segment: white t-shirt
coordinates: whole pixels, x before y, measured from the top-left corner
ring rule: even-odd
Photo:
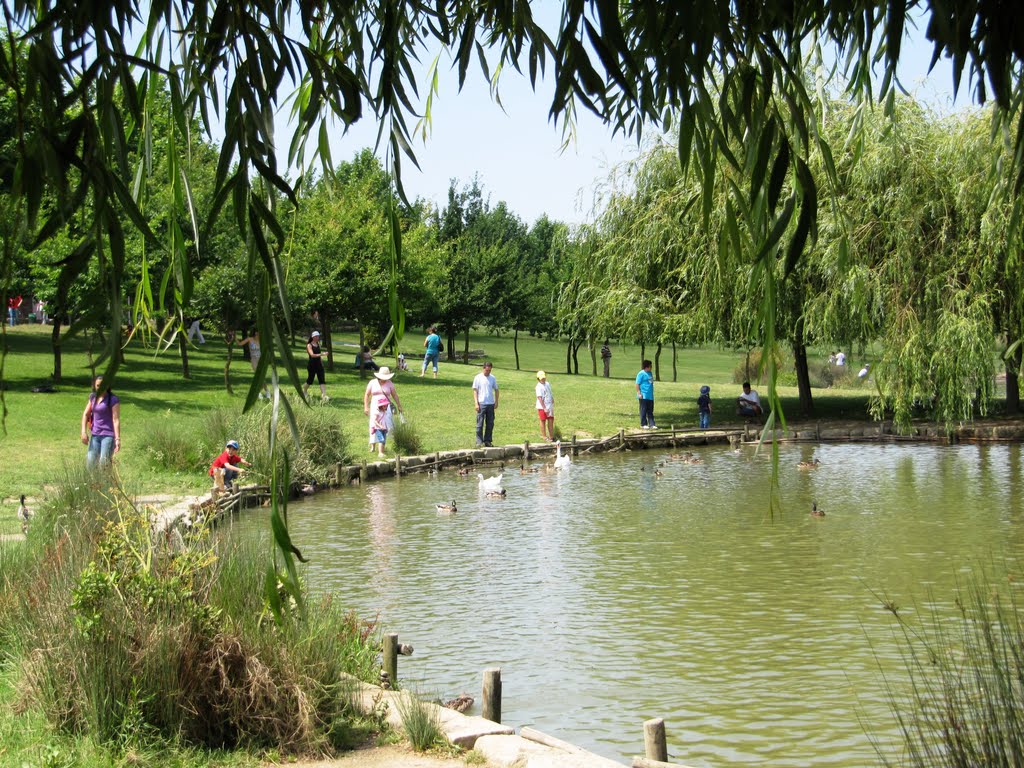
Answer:
[[[755,390],[751,389],[749,393],[742,393],[741,391],[740,399],[748,402],[759,407],[761,405],[758,392]]]
[[[495,404],[495,393],[498,389],[498,385],[493,374],[487,375],[481,372],[474,377],[472,387],[477,393],[477,402],[481,405],[491,405]]]
[[[838,352],[836,355],[836,366],[845,366],[846,357],[844,353]]]
[[[867,365],[860,370],[857,377],[862,379],[864,378],[868,375],[869,371],[869,369]]]
[[[550,413],[553,407],[553,395],[549,383],[545,382],[538,382],[535,388],[536,400],[536,406],[537,410],[543,410]]]

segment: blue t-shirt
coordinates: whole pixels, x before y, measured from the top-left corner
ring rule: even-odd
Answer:
[[[654,400],[654,379],[652,373],[642,369],[637,375],[635,384],[639,385],[640,398],[646,400]]]
[[[426,339],[426,348],[427,354],[434,355],[439,354],[441,343],[440,337],[436,334],[429,334]]]

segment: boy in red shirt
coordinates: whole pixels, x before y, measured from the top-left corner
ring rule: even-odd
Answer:
[[[240,473],[246,470],[240,465],[253,466],[239,455],[239,443],[233,439],[226,443],[226,448],[213,462],[209,470],[209,475],[213,477],[215,486],[219,490],[225,490],[225,485],[229,488]]]

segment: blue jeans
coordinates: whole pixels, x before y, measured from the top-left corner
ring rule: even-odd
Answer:
[[[224,468],[224,483],[226,487],[230,489],[232,483],[236,480],[239,475],[238,471]]]
[[[439,352],[431,353],[429,352],[425,354],[422,367],[422,372],[426,372],[428,364],[432,363],[434,373],[438,372]]]
[[[492,435],[494,420],[494,404],[481,404],[476,420],[476,439],[477,445],[483,444],[490,445],[492,441]]]
[[[703,430],[709,428],[711,419],[711,412],[699,412],[699,428]]]
[[[110,467],[115,441],[114,436],[104,436],[92,435],[89,441],[86,462],[87,469],[92,470],[96,468],[97,463],[102,467]]]
[[[17,323],[17,311],[14,307],[9,307],[8,311],[9,321],[9,325],[14,327]]]
[[[654,427],[656,426],[654,418],[654,400],[641,399],[639,400],[640,422],[641,428],[647,426]]]

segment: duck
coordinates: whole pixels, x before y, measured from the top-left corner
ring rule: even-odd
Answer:
[[[463,467],[458,470],[458,474],[461,476],[467,476],[471,473],[471,469],[468,467]]]
[[[485,492],[485,498],[505,498],[508,492],[503,488],[495,490],[489,490]]]
[[[695,465],[699,465],[704,463],[703,459],[696,456],[690,452],[687,452],[684,456],[684,461],[688,464]]]
[[[21,524],[22,533],[27,534],[29,523],[33,513],[27,508],[25,495],[21,495],[20,500],[20,504],[17,510],[17,516]]]
[[[458,512],[457,508],[456,501],[454,500],[449,503],[439,503],[435,505],[438,514],[454,514]]]
[[[556,457],[553,464],[554,468],[558,469],[567,468],[571,465],[571,460],[569,454],[563,455],[561,452],[560,441],[556,441]]]
[[[442,706],[456,711],[461,713],[466,711],[473,705],[475,701],[473,697],[467,694],[463,693],[446,702],[443,702]]]
[[[300,493],[304,495],[313,495],[317,489],[315,480],[312,483],[304,484],[299,488]]]
[[[655,468],[654,473],[655,477],[662,477],[664,476],[664,472],[659,469]]]
[[[809,515],[816,517],[825,517],[826,513],[822,510],[818,509],[816,501],[812,501],[812,508]]]
[[[541,470],[539,468],[534,466],[528,467],[523,464],[520,468],[520,474],[526,475],[528,474],[537,473]]]
[[[798,469],[807,470],[812,469],[816,469],[820,464],[819,458],[816,458],[812,461],[800,461],[797,465]]]
[[[491,478],[485,478],[483,474],[478,473],[479,486],[482,491],[497,490],[501,490],[501,484],[503,476],[503,472]]]

